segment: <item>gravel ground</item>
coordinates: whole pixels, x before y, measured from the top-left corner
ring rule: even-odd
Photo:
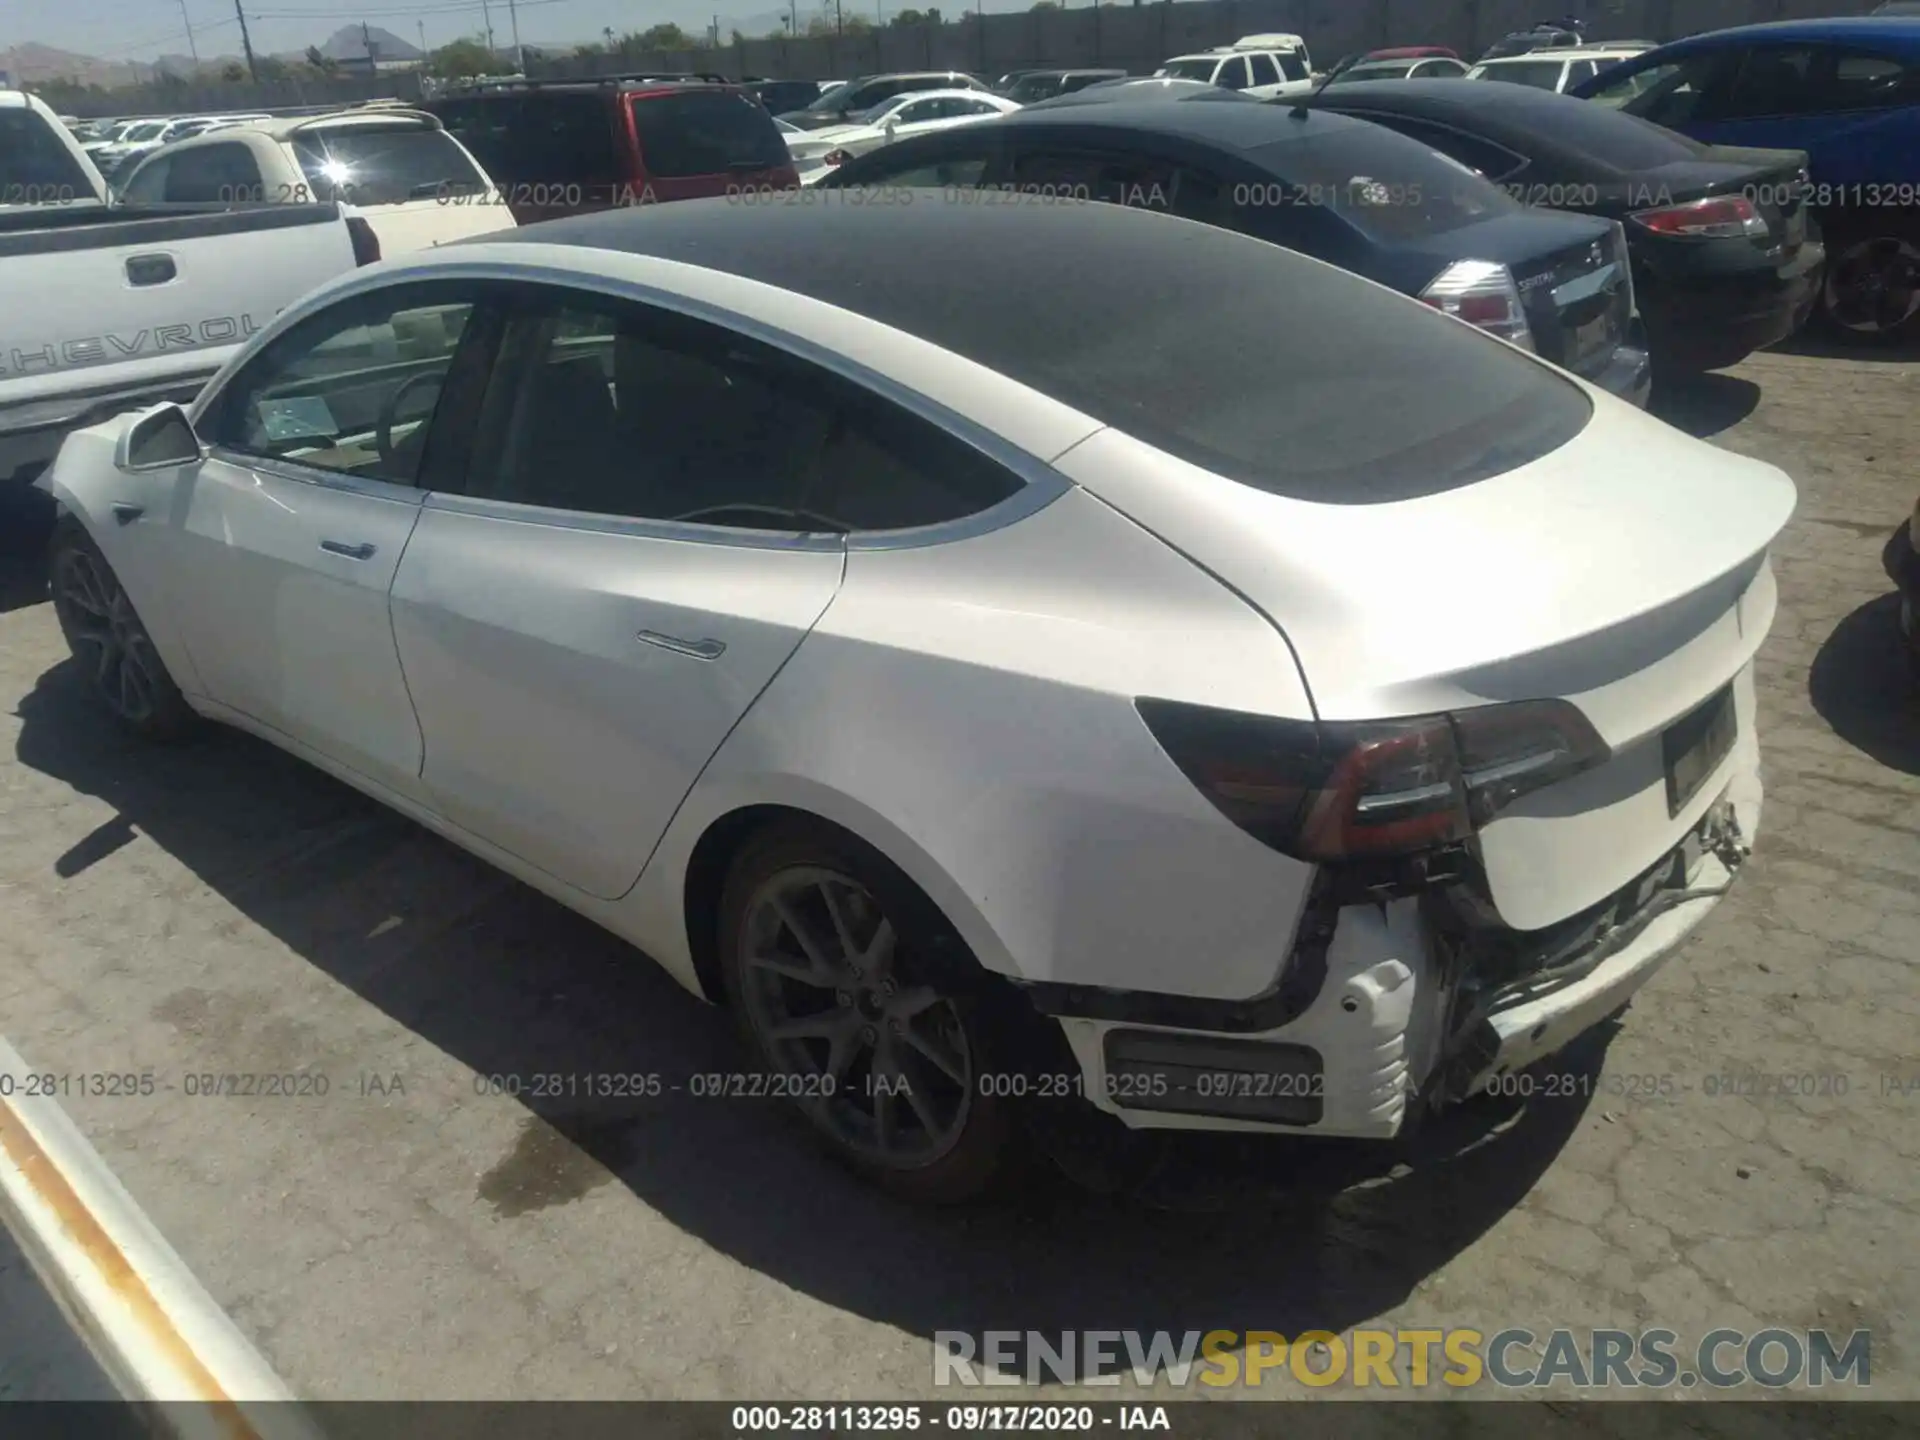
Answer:
[[[1920,998],[1920,699],[1899,665],[1881,547],[1920,489],[1920,367],[1908,358],[1765,354],[1662,402],[1670,418],[1721,445],[1780,464],[1801,483],[1801,509],[1777,549],[1781,612],[1759,667],[1769,801],[1760,847],[1738,887],[1613,1031],[1568,1060],[1599,1076],[1592,1099],[1459,1111],[1410,1175],[1316,1209],[1284,1200],[1293,1151],[1197,1155],[1159,1209],[1044,1188],[1015,1209],[932,1215],[905,1211],[846,1180],[764,1105],[697,1100],[530,1104],[476,1091],[476,1076],[721,1070],[731,1054],[725,1025],[617,942],[436,839],[263,745],[232,735],[157,754],[124,745],[85,706],[24,561],[0,576],[0,935],[0,1028],[41,1069],[68,1074],[153,1071],[156,1094],[71,1100],[68,1108],[163,1231],[297,1391],[311,1397],[890,1397],[932,1394],[929,1338],[937,1328],[1344,1329],[1355,1325],[1668,1327],[1693,1338],[1717,1326],[1870,1328],[1876,1397],[1920,1397],[1916,1164],[1920,1148]],[[189,1098],[186,1077],[206,1071],[324,1075],[329,1093],[292,1099]],[[1845,1095],[1706,1097],[1702,1080],[1731,1070],[1846,1076]],[[0,1392],[67,1383],[32,1357],[0,1361]],[[1610,1093],[1630,1075],[1675,1077],[1687,1092],[1641,1099]]]

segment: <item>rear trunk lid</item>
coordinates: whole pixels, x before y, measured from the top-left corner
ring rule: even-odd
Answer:
[[[1773,618],[1774,588],[1766,553],[1795,505],[1793,482],[1773,467],[1709,447],[1604,395],[1588,425],[1569,442],[1507,473],[1439,493],[1383,504],[1309,503],[1215,476],[1110,428],[1056,460],[1056,466],[1200,564],[1266,614],[1289,639],[1319,717],[1332,720],[1395,717],[1528,699],[1565,698],[1579,707],[1614,751],[1608,764],[1533,795],[1481,834],[1493,900],[1508,925],[1538,929],[1599,902],[1671,849],[1724,782],[1725,759],[1680,812],[1669,812],[1663,766],[1667,731],[1742,676]],[[1739,718],[1750,729],[1750,701]]]
[[[1599,187],[1595,204],[1581,207],[1596,214],[1624,220],[1634,212],[1728,195],[1745,195],[1767,220],[1768,234],[1752,241],[1758,248],[1791,257],[1807,239],[1809,178],[1806,152],[1705,145],[1698,157],[1649,169],[1620,184]]]

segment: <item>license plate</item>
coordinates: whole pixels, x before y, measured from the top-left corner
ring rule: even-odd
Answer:
[[[1732,749],[1737,727],[1731,687],[1725,688],[1665,731],[1662,740],[1669,814],[1674,817],[1690,802]]]

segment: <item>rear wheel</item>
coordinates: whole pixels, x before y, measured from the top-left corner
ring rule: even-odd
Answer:
[[[718,938],[726,988],[748,1046],[769,1077],[768,1090],[792,1099],[820,1141],[841,1161],[899,1195],[932,1203],[957,1203],[979,1196],[1007,1173],[1012,1143],[1005,1098],[992,1093],[998,1052],[991,1022],[990,981],[930,901],[890,861],[824,823],[780,823],[755,836],[736,859],[723,891]]]
[[[70,649],[97,697],[123,729],[147,739],[172,739],[192,729],[196,719],[167,670],[123,586],[101,552],[79,523],[69,517],[59,520],[51,542],[49,576],[55,612]]]
[[[1836,219],[1826,228],[1827,267],[1822,286],[1820,312],[1824,324],[1837,338],[1858,345],[1894,344],[1920,337],[1920,218],[1901,212],[1890,211]]]

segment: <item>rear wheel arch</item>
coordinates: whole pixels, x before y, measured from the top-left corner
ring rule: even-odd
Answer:
[[[704,996],[717,1005],[727,1004],[719,951],[720,903],[730,873],[738,857],[770,828],[785,825],[812,825],[849,842],[900,873],[960,940],[974,964],[987,974],[997,971],[987,960],[1001,950],[991,926],[942,874],[929,856],[876,816],[866,825],[853,816],[829,817],[820,809],[783,801],[741,804],[709,820],[692,848],[681,880],[681,908],[695,975]]]

